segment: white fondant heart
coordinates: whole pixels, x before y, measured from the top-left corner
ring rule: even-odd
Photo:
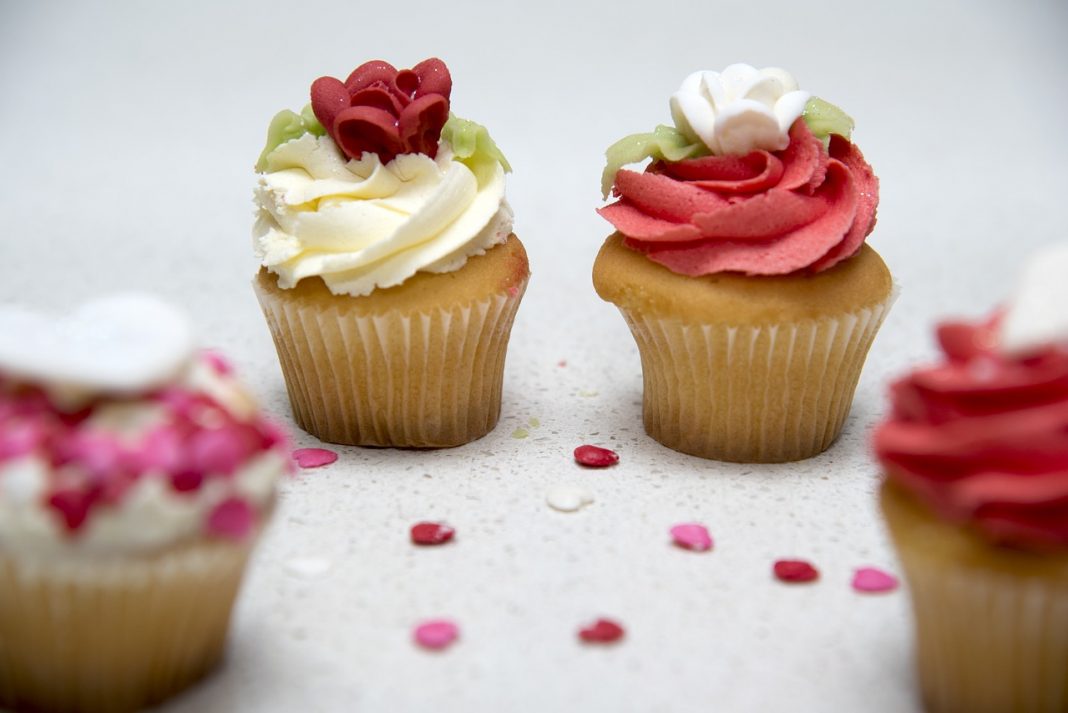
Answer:
[[[163,384],[184,368],[195,353],[196,346],[191,325],[182,312],[153,296],[133,293],[111,296],[88,303],[66,317],[43,315],[14,305],[0,305],[0,373],[41,384],[48,391],[131,394],[145,391]]]
[[[1034,255],[1026,264],[1021,277],[1019,289],[1009,301],[1000,325],[1000,343],[1002,351],[1015,355],[1025,355],[1046,346],[1059,343],[1068,345],[1068,242],[1048,247]]]

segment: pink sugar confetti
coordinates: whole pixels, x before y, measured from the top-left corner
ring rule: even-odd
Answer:
[[[446,619],[435,619],[426,621],[416,626],[413,632],[413,639],[419,646],[431,650],[441,650],[452,644],[459,636],[459,627],[453,621]]]
[[[776,561],[773,566],[773,575],[780,581],[787,583],[805,583],[814,581],[819,578],[819,570],[809,562],[804,560],[787,560],[786,559]]]
[[[578,633],[579,639],[586,643],[599,644],[605,644],[614,643],[623,638],[625,631],[623,627],[615,621],[608,619],[602,618],[597,620],[592,624],[580,629]]]
[[[292,456],[296,463],[302,468],[318,468],[335,462],[338,458],[338,454],[328,449],[318,448],[301,448],[293,451]]]
[[[255,514],[252,508],[244,499],[233,497],[218,503],[208,516],[207,525],[208,532],[215,536],[227,539],[236,540],[244,539],[252,530],[255,520]]]
[[[612,466],[619,462],[619,455],[611,450],[597,446],[591,445],[581,445],[574,450],[574,458],[577,463],[586,467],[595,468],[600,468]]]
[[[453,537],[455,533],[455,529],[442,523],[426,522],[421,522],[412,526],[410,532],[411,541],[418,545],[431,546],[443,544],[449,542]]]
[[[891,574],[873,567],[864,567],[856,569],[852,582],[853,590],[864,593],[883,593],[893,591],[899,586],[898,578]]]
[[[711,550],[713,546],[713,540],[707,528],[699,523],[684,523],[673,526],[670,531],[674,544],[683,549],[700,552]]]

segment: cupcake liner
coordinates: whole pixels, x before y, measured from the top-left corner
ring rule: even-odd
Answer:
[[[992,713],[996,712],[1061,713],[1068,710],[1068,553],[1037,553],[994,546],[962,527],[942,522],[896,486],[883,485],[881,503],[909,585],[916,628],[916,658],[924,703],[928,710],[938,713]]]
[[[635,338],[641,355],[644,383],[643,417],[647,433],[668,448],[707,458],[740,462],[780,462],[804,459],[824,451],[839,434],[848,413],[867,352],[893,300],[893,295],[874,306],[818,320],[759,325],[694,324],[620,308]]]
[[[352,311],[299,303],[257,288],[257,293],[275,342],[297,425],[324,441],[341,444],[427,448],[456,446],[483,436],[495,426],[499,418],[504,365],[510,330],[526,285],[525,279],[517,288],[474,301],[410,313],[394,310],[377,314],[360,315]]]
[[[174,694],[205,675],[222,656],[233,602],[238,592],[252,543],[204,542],[148,558],[100,558],[36,560],[0,552],[0,707],[103,713],[136,710]]]

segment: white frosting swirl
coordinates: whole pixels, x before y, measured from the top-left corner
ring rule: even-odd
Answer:
[[[796,80],[787,71],[777,68],[758,69],[746,64],[732,64],[721,72],[699,71],[688,76],[670,101],[672,115],[677,129],[694,142],[700,141],[715,155],[731,154],[743,155],[755,150],[782,150],[789,144],[788,129],[802,113],[811,93],[799,90]]]
[[[504,198],[504,170],[497,161],[486,161],[473,168],[453,159],[449,145],[442,141],[436,160],[422,154],[403,154],[383,165],[376,154],[367,153],[359,160],[347,160],[329,137],[306,134],[280,146],[267,157],[267,172],[260,176],[255,195],[258,211],[254,232],[255,250],[263,265],[278,276],[279,287],[290,288],[306,277],[320,276],[333,294],[366,295],[375,289],[399,285],[418,271],[445,272],[460,268],[468,258],[504,241],[512,230],[512,212]]]

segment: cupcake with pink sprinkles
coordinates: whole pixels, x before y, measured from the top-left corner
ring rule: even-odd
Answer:
[[[61,320],[13,307],[0,307],[0,333],[18,338],[0,340],[0,708],[95,711],[134,710],[171,696],[206,674],[223,655],[230,615],[252,547],[271,512],[279,479],[291,466],[286,436],[265,419],[220,354],[199,350],[185,316],[153,297],[125,294],[93,302]]]

